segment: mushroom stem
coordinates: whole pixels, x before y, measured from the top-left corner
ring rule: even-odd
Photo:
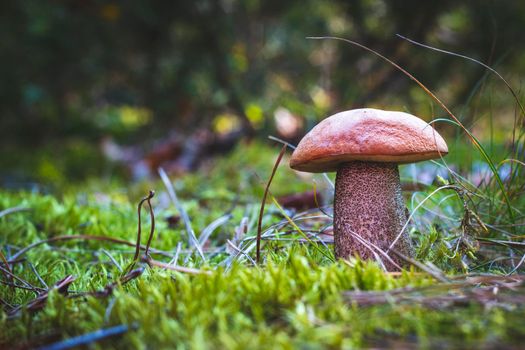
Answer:
[[[389,246],[400,232],[407,219],[405,206],[401,190],[398,167],[396,163],[387,163],[356,161],[342,164],[337,171],[334,206],[334,233],[335,253],[337,258],[347,258],[354,255],[358,255],[363,259],[373,259],[380,258],[387,270],[392,271],[399,269],[374,247],[375,246],[386,252]],[[397,242],[394,249],[407,256],[412,256],[412,248],[407,233],[403,233],[403,235]],[[390,258],[399,266],[407,265],[396,254],[389,254]],[[362,239],[356,238],[357,234]]]

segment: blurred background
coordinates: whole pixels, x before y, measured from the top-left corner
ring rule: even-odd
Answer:
[[[228,152],[237,145],[256,139],[266,142],[269,134],[295,143],[320,119],[341,110],[366,106],[407,111],[429,121],[446,115],[420,88],[391,66],[366,51],[342,42],[327,40],[306,40],[307,36],[334,35],[354,40],[384,54],[412,73],[440,97],[478,138],[496,145],[512,141],[510,136],[516,125],[515,101],[502,83],[481,66],[465,60],[415,46],[395,35],[399,34],[424,43],[470,56],[494,67],[520,92],[525,69],[525,1],[377,0],[330,1],[222,0],[168,1],[27,0],[23,1],[3,1],[0,7],[0,181],[5,188],[32,182],[59,184],[94,177],[148,178],[160,164],[172,173],[194,170],[207,158]],[[441,124],[436,127],[451,138],[459,132],[451,125]]]

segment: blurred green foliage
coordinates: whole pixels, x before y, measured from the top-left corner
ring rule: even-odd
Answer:
[[[483,68],[458,59],[411,46],[394,35],[399,33],[420,41],[462,53],[496,66],[503,64],[509,76],[523,74],[524,42],[520,39],[525,19],[525,3],[518,1],[402,1],[368,0],[339,1],[213,0],[155,2],[144,0],[118,1],[86,0],[55,1],[2,1],[0,15],[0,144],[31,147],[57,139],[80,138],[92,142],[109,133],[128,142],[135,142],[139,138],[164,135],[167,127],[186,132],[200,126],[209,126],[215,117],[226,112],[235,115],[247,132],[272,129],[272,116],[277,107],[283,107],[305,119],[307,127],[330,112],[366,104],[421,112],[426,117],[431,118],[432,107],[428,98],[402,75],[361,50],[334,42],[309,41],[304,38],[311,35],[335,35],[354,39],[392,58],[427,83],[453,105],[464,105],[485,73]]]
[[[525,20],[525,5],[518,1],[407,1],[365,0],[342,1],[208,0],[176,2],[76,0],[66,1],[7,1],[0,4],[0,179],[3,187],[17,187],[30,181],[58,186],[91,177],[121,176],[128,170],[114,165],[100,153],[101,140],[113,139],[119,144],[139,145],[136,160],[143,156],[140,151],[153,149],[156,141],[175,135],[191,135],[194,131],[208,128],[219,134],[241,130],[241,134],[265,137],[276,132],[276,120],[291,117],[304,132],[328,115],[344,109],[366,106],[410,111],[428,121],[445,115],[423,91],[391,66],[362,50],[340,42],[306,40],[311,35],[336,35],[358,41],[391,58],[419,78],[452,108],[469,130],[489,146],[488,152],[497,161],[513,156],[500,149],[509,145],[512,133],[519,126],[514,101],[501,82],[474,63],[414,46],[396,37],[396,33],[439,47],[465,54],[494,66],[519,90],[525,67],[525,44],[519,39]],[[448,158],[462,170],[472,171],[473,156],[460,130],[442,123],[437,126],[454,150]],[[291,142],[298,142],[299,133]]]

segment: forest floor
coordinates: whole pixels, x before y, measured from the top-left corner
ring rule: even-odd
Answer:
[[[97,180],[56,188],[41,188],[0,191],[0,304],[0,348],[33,348],[66,349],[83,345],[103,349],[153,348],[387,348],[519,348],[525,338],[525,275],[521,275],[523,250],[523,167],[515,166],[500,174],[503,187],[482,161],[470,160],[476,170],[467,174],[456,166],[469,150],[459,151],[446,167],[442,162],[428,162],[400,168],[408,208],[412,214],[409,234],[417,250],[415,260],[402,272],[384,272],[376,262],[354,259],[335,261],[332,254],[332,216],[333,176],[299,174],[289,169],[285,156],[271,184],[261,223],[261,262],[256,263],[256,240],[262,197],[282,145],[243,142],[228,156],[207,161],[196,173],[130,184],[114,180]],[[140,227],[136,207],[151,189],[155,191],[154,198],[142,203]],[[141,227],[142,247],[135,263],[137,228]],[[145,251],[154,219],[155,227],[148,255]]]

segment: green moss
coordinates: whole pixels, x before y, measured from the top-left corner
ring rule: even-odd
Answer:
[[[525,309],[519,305],[484,307],[475,303],[460,307],[435,308],[414,302],[392,302],[369,306],[360,306],[345,297],[347,291],[381,291],[404,287],[420,287],[436,284],[432,277],[410,270],[397,277],[382,272],[375,263],[356,261],[333,263],[310,244],[298,242],[302,237],[287,222],[280,210],[268,202],[262,227],[291,241],[265,241],[263,245],[264,262],[258,268],[242,256],[231,265],[226,240],[232,238],[244,217],[247,224],[246,240],[235,243],[246,249],[253,241],[261,195],[277,153],[274,149],[252,144],[241,147],[226,159],[214,162],[207,171],[214,176],[197,173],[175,179],[174,185],[198,235],[214,220],[228,213],[232,218],[215,230],[205,247],[211,251],[205,263],[194,253],[188,254],[187,236],[183,221],[169,223],[165,218],[178,214],[169,201],[160,182],[136,184],[124,187],[120,184],[98,182],[64,188],[57,194],[0,191],[0,210],[16,207],[28,209],[0,217],[0,245],[5,256],[11,256],[23,247],[47,238],[74,234],[106,236],[134,242],[137,228],[136,205],[149,188],[155,189],[156,234],[152,246],[173,256],[180,241],[183,249],[178,264],[210,271],[210,275],[190,275],[148,268],[142,276],[116,289],[113,294],[102,298],[89,297],[67,298],[55,291],[51,292],[47,305],[39,312],[22,311],[15,318],[8,318],[5,312],[0,314],[0,345],[36,345],[54,342],[116,325],[130,325],[126,334],[93,343],[94,348],[299,348],[314,349],[319,348],[406,347],[415,345],[421,347],[474,348],[502,343],[512,345],[525,335],[521,325]],[[96,291],[119,278],[133,256],[134,248],[112,242],[80,239],[41,245],[29,250],[13,268],[16,275],[39,287],[44,287],[28,265],[30,261],[48,286],[67,276],[74,275],[77,279],[70,287],[71,292]],[[418,260],[432,262],[449,274],[464,272],[488,260],[474,250],[470,251],[461,245],[463,204],[453,192],[442,191],[431,198],[417,217],[411,231],[418,248]],[[298,193],[312,188],[312,178],[303,181],[283,165],[278,171],[272,186],[272,194]],[[33,292],[0,285],[0,299],[12,305],[24,305],[35,297]],[[295,222],[303,229],[317,230],[331,224],[331,219],[315,211],[316,218]],[[149,232],[149,216],[143,211],[143,235]],[[424,197],[435,188],[430,188],[412,198]],[[485,271],[496,272],[502,266],[484,267]],[[169,261],[170,257],[152,254],[158,260]],[[413,210],[419,201],[408,202]]]
[[[484,309],[474,306],[450,310],[431,310],[418,305],[392,304],[370,307],[357,307],[343,298],[343,291],[359,289],[373,289],[380,290],[403,286],[429,285],[430,279],[409,273],[397,278],[384,274],[373,264],[358,264],[353,267],[341,263],[321,267],[302,256],[298,256],[277,264],[271,263],[262,269],[238,266],[226,273],[219,269],[208,275],[193,276],[157,271],[149,271],[135,282],[120,288],[110,298],[67,299],[53,292],[46,308],[37,314],[24,313],[19,319],[2,321],[2,342],[40,337],[57,332],[62,337],[67,338],[112,325],[137,325],[115,342],[101,342],[100,348],[127,348],[132,347],[167,348],[177,343],[180,347],[214,348],[323,347],[330,346],[361,347],[374,342],[402,339],[422,345],[453,344],[461,339],[464,346],[472,346],[487,341],[509,341],[509,335],[518,329],[512,325],[512,320],[523,317],[523,310]]]

